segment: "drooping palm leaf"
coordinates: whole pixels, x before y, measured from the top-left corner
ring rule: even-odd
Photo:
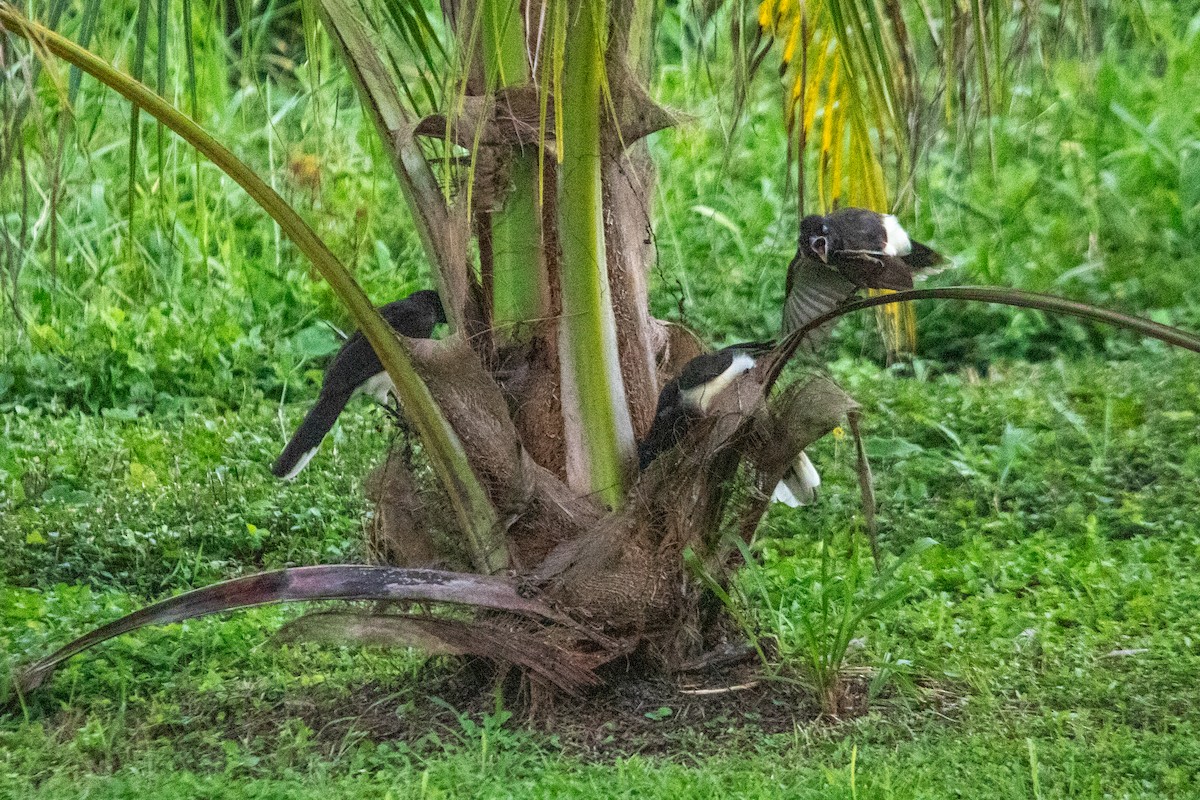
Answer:
[[[463,307],[467,293],[468,229],[465,214],[453,214],[429,165],[412,134],[418,118],[404,103],[391,73],[382,60],[360,4],[355,0],[320,0],[322,19],[357,87],[361,98],[391,158],[395,172],[412,210],[417,229],[437,276],[448,314],[456,327],[461,327]]]
[[[283,642],[300,641],[329,643],[343,646],[414,647],[429,655],[473,655],[524,667],[530,675],[548,682],[570,694],[578,694],[580,689],[597,685],[600,680],[591,667],[603,659],[570,652],[552,644],[537,629],[530,631],[492,621],[454,619],[424,615],[385,613],[323,612],[303,616],[282,628],[277,637]]]
[[[577,627],[572,621],[539,601],[522,596],[510,582],[499,578],[440,571],[354,565],[328,565],[287,569],[234,579],[192,591],[152,604],[100,627],[76,639],[45,658],[20,671],[14,682],[19,694],[25,695],[41,686],[61,663],[75,655],[112,638],[147,626],[168,624],[220,612],[283,602],[325,600],[368,600],[415,601],[460,604],[557,622]]]
[[[766,382],[768,390],[778,378],[787,362],[809,334],[830,322],[847,314],[884,305],[931,299],[981,302],[1034,309],[1045,312],[1076,317],[1113,326],[1195,352],[1200,354],[1200,336],[1175,327],[1051,295],[994,287],[945,287],[909,290],[852,301],[816,318],[795,331],[778,344],[774,352],[774,359]]]

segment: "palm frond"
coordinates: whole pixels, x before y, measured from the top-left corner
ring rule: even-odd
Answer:
[[[510,582],[499,578],[442,571],[354,565],[328,565],[287,569],[236,578],[159,601],[84,634],[21,671],[14,682],[19,695],[25,695],[41,686],[63,662],[78,654],[115,637],[149,626],[175,623],[215,613],[285,602],[324,600],[360,600],[409,601],[460,604],[555,622],[583,632],[576,623],[543,603],[523,596]],[[459,641],[460,652],[474,652],[469,643]]]
[[[1179,328],[1052,295],[1003,288],[982,286],[960,286],[908,290],[852,301],[814,319],[790,334],[775,348],[774,357],[764,381],[767,392],[775,384],[787,363],[811,333],[832,321],[854,312],[893,304],[932,299],[988,303],[1035,310],[1074,317],[1112,326],[1200,354],[1200,336]]]
[[[454,216],[425,156],[413,135],[418,116],[402,97],[398,80],[381,59],[370,29],[370,21],[360,0],[321,0],[321,11],[325,25],[356,85],[360,96],[392,161],[394,169],[412,210],[419,234],[438,278],[443,297],[448,298],[447,311],[456,327],[461,327],[467,292],[467,221]]]

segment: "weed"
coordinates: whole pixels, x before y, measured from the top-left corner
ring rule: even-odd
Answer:
[[[905,601],[911,588],[896,575],[907,563],[935,544],[930,538],[916,541],[902,557],[893,560],[878,574],[860,549],[861,536],[850,536],[848,551],[835,547],[835,536],[826,535],[813,544],[817,552],[815,574],[805,574],[802,565],[812,561],[794,550],[790,560],[762,566],[742,542],[746,565],[738,579],[754,588],[750,595],[764,619],[764,627],[777,635],[784,662],[799,661],[813,685],[824,714],[836,720],[848,710],[845,680],[847,659],[864,624]]]

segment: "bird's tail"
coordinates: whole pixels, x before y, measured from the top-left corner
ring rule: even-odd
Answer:
[[[791,468],[777,485],[772,496],[772,502],[781,502],[793,508],[810,504],[815,501],[821,481],[819,474],[805,452],[801,451],[793,463]]]
[[[904,257],[904,261],[915,271],[927,274],[934,274],[941,271],[931,269],[945,261],[942,255],[922,243],[914,241],[911,243],[912,251]]]
[[[322,394],[293,435],[280,456],[271,467],[272,473],[278,478],[289,481],[295,478],[316,453],[325,436],[330,430],[349,400],[349,395],[336,395]]]

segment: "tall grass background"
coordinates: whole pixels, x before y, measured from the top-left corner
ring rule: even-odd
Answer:
[[[70,75],[61,64],[47,62],[33,84],[36,97],[19,131],[8,130],[16,164],[0,182],[0,353],[0,405],[67,407],[121,414],[195,403],[229,408],[252,400],[308,397],[319,383],[321,359],[335,349],[346,318],[323,285],[263,214],[230,181],[142,114],[134,138],[127,104],[85,76],[69,103]],[[1029,40],[1028,48],[1057,49],[1055,58],[1032,55],[1013,68],[993,117],[973,108],[965,123],[930,131],[912,197],[900,212],[913,234],[948,254],[954,265],[935,282],[1001,285],[1056,293],[1200,329],[1200,49],[1200,3],[1149,0],[1136,17],[1096,11],[1084,36]],[[299,4],[241,3],[245,24],[207,3],[190,4],[190,39],[177,4],[139,36],[138,0],[120,0],[99,12],[90,47],[124,67],[135,68],[143,41],[145,78],[257,168],[298,207],[380,304],[430,284],[427,267],[387,162],[345,76],[320,37],[306,36]],[[681,113],[681,125],[651,139],[660,172],[654,208],[658,258],[651,280],[653,312],[686,322],[711,342],[770,337],[777,331],[786,266],[794,250],[796,219],[777,80],[763,69],[735,120],[733,69],[719,42],[729,34],[722,14],[703,24],[673,4],[662,5],[654,95]],[[928,304],[919,308],[918,359],[933,369],[986,368],[1002,359],[1050,359],[1092,352],[1128,358],[1143,345],[1076,323],[1010,310]],[[841,327],[831,353],[882,358],[883,349],[868,316]],[[2,91],[10,112],[28,88],[29,61],[17,62],[11,46]],[[59,27],[77,39],[88,14],[67,13]],[[1063,9],[1044,3],[1048,31]]]

